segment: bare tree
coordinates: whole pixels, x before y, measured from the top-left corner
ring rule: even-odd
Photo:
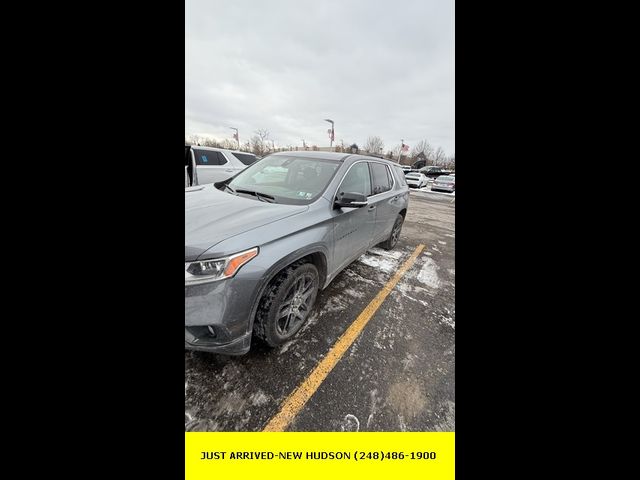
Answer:
[[[265,151],[265,145],[263,141],[261,140],[259,136],[255,135],[253,136],[252,136],[250,140],[251,146],[251,150],[255,155],[259,156],[263,156],[263,155]]]
[[[420,140],[414,144],[414,146],[411,151],[411,157],[413,158],[417,157],[420,153],[423,153],[427,144],[428,143],[424,140]]]
[[[269,130],[266,129],[266,128],[262,128],[255,131],[256,135],[261,138],[259,139],[266,143],[267,140],[269,140]]]
[[[452,155],[445,158],[443,163],[444,165],[445,166],[450,169],[455,170],[455,155]]]
[[[220,146],[219,142],[214,138],[205,137],[201,137],[200,140],[199,144],[200,146],[213,147],[219,148]]]
[[[268,142],[269,134],[268,130],[264,129],[259,129],[251,139],[252,149],[253,153],[258,156],[262,156],[266,153],[269,148]]]
[[[199,136],[194,134],[195,135],[191,135],[186,139],[185,140],[185,144],[188,145],[195,145],[195,146],[199,145],[200,141],[201,140]]]
[[[445,151],[441,148],[443,147],[438,147],[436,151],[434,152],[433,157],[433,164],[436,165],[442,165],[446,157]]]
[[[391,151],[389,152],[391,155],[390,159],[393,161],[400,163],[399,162],[401,152],[404,156],[404,152],[402,152],[402,147],[399,143],[397,146],[393,147]]]
[[[366,152],[380,154],[384,147],[384,142],[380,137],[376,136],[371,136],[367,138],[364,148]]]
[[[221,148],[232,150],[236,150],[237,148],[237,142],[234,140],[228,139],[224,139],[222,143],[221,144]]]
[[[411,153],[411,156],[414,160],[418,155],[423,154],[426,160],[427,165],[431,164],[433,156],[434,149],[427,140],[419,140],[414,146]]]

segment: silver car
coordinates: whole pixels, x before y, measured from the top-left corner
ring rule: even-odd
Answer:
[[[455,176],[449,175],[443,175],[445,176],[440,176],[436,178],[431,188],[432,191],[442,191],[451,192],[451,193],[455,192]]]
[[[185,187],[212,183],[225,180],[235,175],[256,161],[257,157],[251,153],[228,150],[217,148],[185,145]]]
[[[231,179],[211,185],[185,189],[185,348],[225,354],[244,354],[249,350],[253,334],[270,346],[282,345],[297,333],[308,318],[319,290],[326,288],[339,273],[371,247],[378,244],[390,250],[397,244],[408,206],[409,194],[401,167],[386,160],[358,155],[315,151],[274,153],[253,164]]]

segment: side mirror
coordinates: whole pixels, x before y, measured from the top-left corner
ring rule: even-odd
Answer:
[[[353,192],[342,192],[337,195],[335,202],[336,207],[351,208],[359,208],[367,205],[368,203],[367,197],[361,194]]]

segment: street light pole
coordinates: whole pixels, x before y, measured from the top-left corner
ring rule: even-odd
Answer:
[[[325,121],[329,122],[331,125],[331,131],[330,144],[331,149],[334,137],[334,121],[330,119],[325,119]]]
[[[238,145],[238,150],[240,150],[240,143],[239,138],[238,129],[234,127],[229,127],[230,129],[235,130],[235,134],[234,136],[237,141]]]

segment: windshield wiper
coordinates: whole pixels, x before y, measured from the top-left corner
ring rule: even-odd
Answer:
[[[232,194],[236,194],[236,191],[227,184],[225,184],[225,189],[230,190]]]
[[[270,195],[254,191],[246,190],[242,189],[238,189],[237,188],[236,193],[240,193],[245,194],[252,195],[256,197],[262,201],[265,201],[271,203],[275,203],[275,197],[274,197]]]

